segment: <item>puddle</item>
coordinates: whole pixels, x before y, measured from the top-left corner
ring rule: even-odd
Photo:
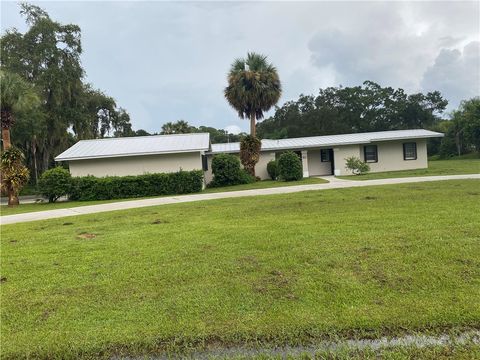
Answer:
[[[458,335],[452,335],[444,334],[436,336],[422,335],[408,335],[401,337],[383,337],[379,339],[364,339],[336,341],[321,341],[315,345],[303,346],[270,347],[258,348],[243,346],[224,348],[215,348],[176,354],[166,353],[157,356],[125,357],[114,357],[111,359],[121,359],[128,360],[147,359],[151,360],[170,359],[174,358],[179,359],[206,359],[219,358],[242,357],[254,357],[258,356],[287,358],[288,357],[309,356],[313,358],[320,351],[338,352],[348,350],[378,350],[386,348],[411,347],[422,348],[432,346],[443,346],[451,344],[461,345],[468,343],[472,343],[480,345],[480,330],[471,330]]]

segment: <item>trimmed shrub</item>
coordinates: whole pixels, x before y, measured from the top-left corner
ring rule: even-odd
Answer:
[[[345,159],[346,161],[346,168],[356,175],[364,174],[370,171],[370,166],[365,162],[358,158],[358,157],[353,156]]]
[[[240,161],[238,157],[234,155],[230,154],[218,154],[213,157],[212,162],[212,167],[213,179],[209,186],[210,187],[215,187],[226,186],[249,183],[254,182],[255,178],[252,176],[245,170],[240,168]]]
[[[298,155],[292,151],[288,151],[279,156],[278,162],[278,176],[281,180],[290,181],[298,180],[302,179],[303,175],[302,163]]]
[[[72,178],[68,170],[67,170],[62,167],[56,167],[46,171],[41,175],[38,186],[40,192],[43,196],[47,197],[49,202],[52,203],[58,200],[60,197],[68,195],[70,193],[72,185]]]
[[[134,176],[114,176],[99,178],[93,176],[77,177],[72,178],[72,187],[70,193],[70,199],[83,201],[92,200],[102,200],[128,198],[167,195],[192,193],[201,191],[203,187],[203,171],[199,170],[183,171],[173,173],[159,173]]]
[[[271,161],[267,163],[267,171],[272,180],[276,180],[278,176],[278,162],[275,160],[271,160]]]
[[[258,162],[260,157],[261,144],[261,140],[256,137],[250,135],[246,135],[241,139],[240,144],[240,156],[241,162],[247,172],[253,176],[255,176],[255,166]]]

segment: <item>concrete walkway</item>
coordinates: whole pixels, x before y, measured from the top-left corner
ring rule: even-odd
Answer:
[[[330,183],[279,187],[226,192],[193,194],[189,195],[172,196],[146,199],[124,201],[102,204],[60,209],[42,211],[10,215],[0,217],[0,224],[2,225],[58,218],[104,212],[137,208],[161,205],[218,199],[242,197],[292,193],[306,191],[370,186],[409,183],[467,179],[480,179],[480,174],[474,174],[470,175],[452,175],[398,178],[371,180],[344,180],[333,177],[321,177],[330,181]]]

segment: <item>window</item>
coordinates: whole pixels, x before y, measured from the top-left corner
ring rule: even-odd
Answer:
[[[330,149],[321,149],[321,162],[329,162],[331,161],[330,154]]]
[[[203,171],[208,171],[208,160],[206,155],[202,155],[202,165]]]
[[[369,163],[378,162],[378,157],[377,146],[375,145],[366,145],[368,146],[364,146],[364,158],[365,162]]]
[[[405,143],[403,144],[403,148],[404,160],[416,160],[417,158],[417,152],[416,143],[414,142],[408,142],[410,143]]]

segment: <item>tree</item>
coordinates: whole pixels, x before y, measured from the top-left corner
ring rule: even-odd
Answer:
[[[188,133],[192,132],[192,128],[188,123],[188,122],[183,120],[179,120],[175,122],[174,123],[170,122],[165,123],[162,127],[161,133],[162,135],[173,134],[181,134]]]
[[[455,142],[456,154],[460,155],[467,152],[480,151],[480,98],[476,97],[468,100],[462,101],[458,109],[453,112],[451,118],[446,135],[442,140],[443,149],[449,148],[448,144]],[[444,150],[442,153],[443,156],[454,155]]]
[[[246,59],[236,59],[231,66],[228,76],[228,86],[224,89],[224,94],[229,104],[237,111],[240,118],[245,118],[250,119],[250,135],[256,137],[256,120],[262,119],[266,111],[270,110],[278,101],[281,95],[281,83],[276,69],[272,64],[267,62],[267,56],[254,53],[248,53]]]
[[[22,149],[26,156],[27,162],[35,181],[39,174],[54,165],[53,157],[80,139],[99,138],[109,136],[128,136],[133,134],[130,118],[121,108],[117,110],[115,100],[91,85],[83,82],[85,74],[80,62],[82,52],[80,27],[73,24],[61,24],[51,19],[47,13],[38,6],[22,3],[20,12],[25,19],[28,27],[24,34],[15,29],[8,29],[2,35],[0,41],[0,64],[2,69],[18,75],[32,87],[36,88],[40,99],[40,106],[32,110],[18,112],[15,117],[17,123],[11,128],[13,144]]]
[[[438,91],[426,93],[408,94],[402,89],[394,89],[390,87],[383,87],[371,81],[365,81],[362,86],[346,87],[329,87],[325,89],[320,89],[318,95],[300,95],[299,100],[286,102],[282,107],[276,109],[275,114],[258,125],[258,131],[260,136],[268,138],[280,138],[378,131],[418,128],[432,128],[441,120],[440,116],[446,108],[447,102]]]
[[[29,172],[27,168],[24,164],[24,155],[18,148],[10,147],[8,149],[4,150],[1,156],[0,166],[1,174],[2,174],[1,187],[2,191],[6,192],[8,196],[8,206],[14,206],[19,204],[18,194],[23,186],[28,182],[29,176]]]
[[[15,122],[15,115],[20,112],[29,110],[39,105],[39,99],[35,90],[32,86],[16,74],[11,73],[7,71],[0,70],[1,122],[3,147],[5,151],[11,146],[10,135],[10,129]]]
[[[231,66],[228,76],[228,84],[224,91],[225,97],[230,105],[237,111],[240,118],[245,118],[250,119],[250,134],[251,138],[246,137],[241,141],[248,141],[248,144],[241,145],[241,154],[242,163],[247,170],[251,175],[255,176],[255,164],[258,162],[260,147],[258,147],[258,154],[251,151],[255,148],[250,146],[254,141],[250,138],[256,139],[256,121],[264,118],[264,113],[277,103],[281,95],[281,83],[276,69],[272,64],[268,62],[266,56],[254,53],[248,53],[246,59],[236,59]],[[242,155],[242,149],[250,152]]]

